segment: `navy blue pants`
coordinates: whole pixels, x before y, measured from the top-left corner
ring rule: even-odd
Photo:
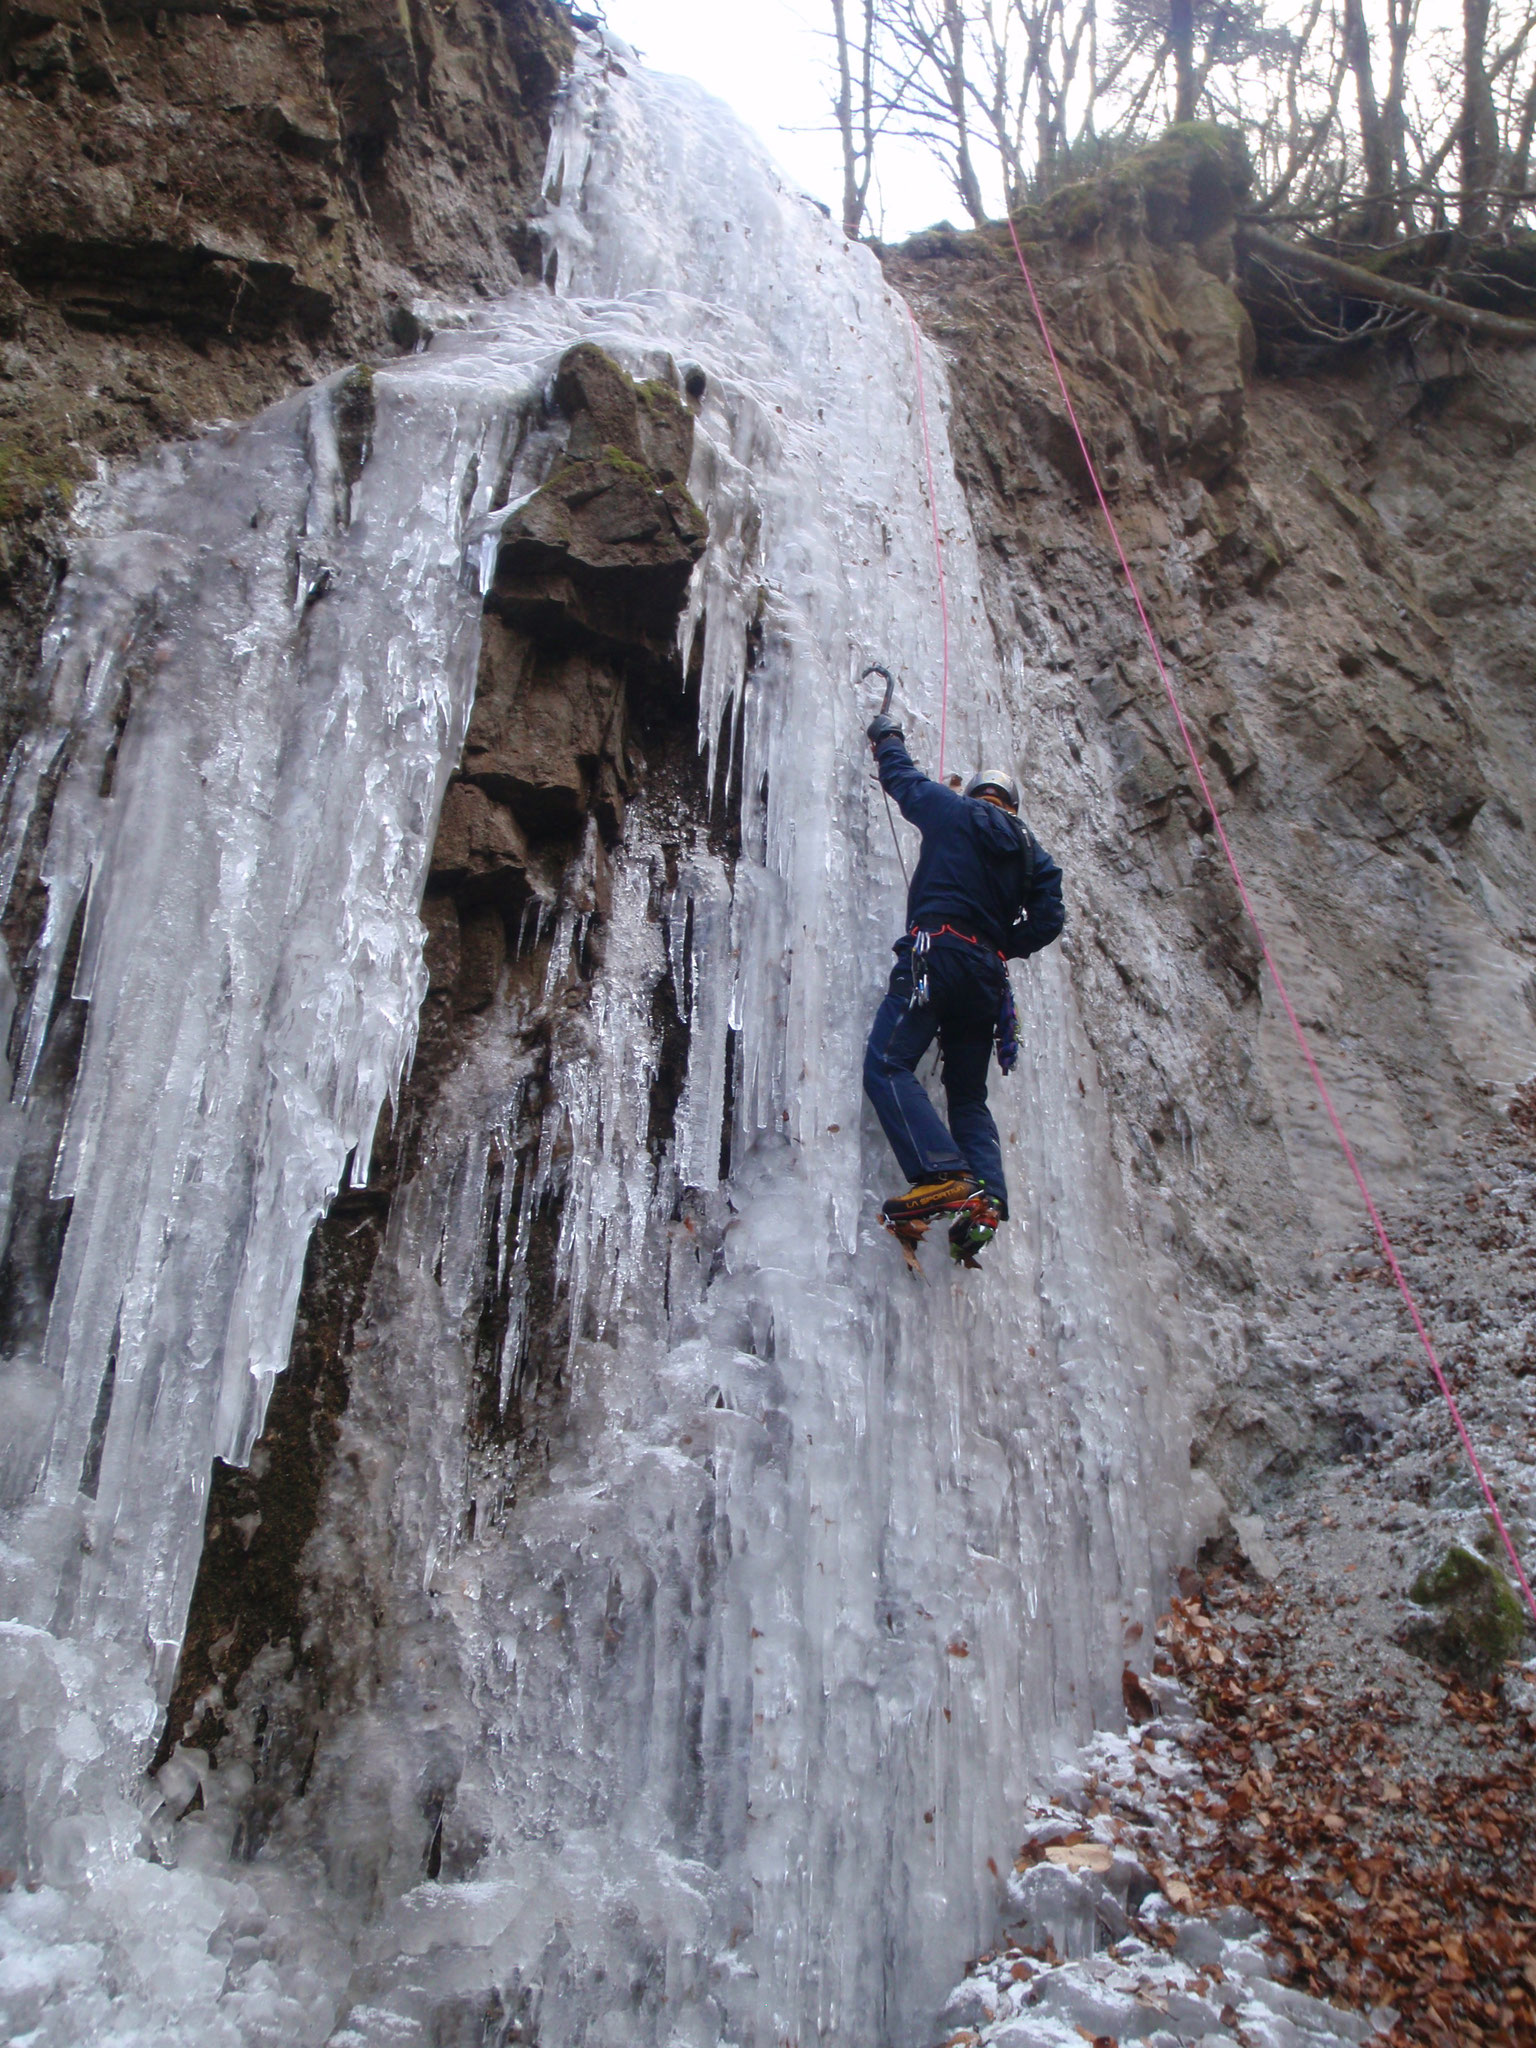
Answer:
[[[874,1020],[865,1055],[863,1084],[907,1180],[925,1181],[967,1170],[981,1180],[1006,1217],[1007,1197],[997,1128],[987,1105],[986,1083],[1006,970],[1001,960],[983,948],[939,935],[918,964],[927,975],[930,996],[926,1006],[912,1009],[913,963],[909,946],[899,945],[887,993]],[[938,1034],[949,1127],[939,1118],[914,1070]]]

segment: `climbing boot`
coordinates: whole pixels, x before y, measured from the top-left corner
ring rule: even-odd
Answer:
[[[969,1173],[958,1173],[928,1181],[914,1183],[906,1195],[888,1198],[882,1208],[882,1218],[889,1226],[899,1222],[931,1219],[937,1215],[959,1212],[978,1192],[981,1184]]]
[[[970,1174],[958,1174],[924,1182],[914,1183],[906,1195],[889,1198],[882,1207],[881,1221],[897,1240],[909,1269],[916,1273],[920,1271],[915,1251],[934,1217],[959,1213],[979,1193],[980,1183]]]
[[[948,1233],[951,1257],[966,1268],[979,1269],[978,1253],[992,1241],[1003,1219],[995,1202],[983,1189],[974,1195],[956,1217]]]

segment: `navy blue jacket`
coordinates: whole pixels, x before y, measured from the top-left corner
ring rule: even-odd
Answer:
[[[934,930],[945,922],[1010,958],[1028,957],[1056,940],[1064,925],[1061,870],[1016,816],[981,798],[967,798],[916,769],[901,739],[893,735],[883,740],[875,753],[880,780],[903,814],[922,833],[922,848],[910,885],[907,904],[907,927]]]

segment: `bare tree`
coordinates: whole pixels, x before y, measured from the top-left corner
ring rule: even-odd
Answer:
[[[873,173],[876,130],[874,115],[875,0],[863,0],[858,35],[851,41],[848,30],[848,0],[832,0],[837,68],[836,118],[841,142],[843,173],[842,223],[845,234],[855,238],[862,230]]]
[[[1486,59],[1491,0],[1463,0],[1463,72],[1464,82],[1459,141],[1461,180],[1460,226],[1463,234],[1472,239],[1486,231],[1498,169],[1499,135],[1493,90]]]
[[[1169,0],[1169,26],[1168,37],[1174,61],[1176,83],[1173,119],[1177,124],[1194,121],[1198,97],[1194,48],[1195,38],[1195,17],[1194,0]]]
[[[968,68],[968,16],[965,0],[881,0],[881,22],[887,44],[876,53],[881,83],[876,92],[894,131],[913,135],[933,149],[952,179],[962,204],[974,224],[982,224],[987,216],[973,151],[973,127],[977,104]]]
[[[844,217],[850,231],[865,213],[878,135],[899,134],[921,141],[943,162],[969,219],[981,222],[989,189],[1011,208],[1150,140],[1170,121],[1216,119],[1244,131],[1256,160],[1258,209],[1344,246],[1456,225],[1463,247],[1508,232],[1532,213],[1532,155],[1536,145],[1536,0],[1463,0],[1459,25],[1420,14],[1419,0],[1115,0],[1106,20],[1097,0],[831,0],[838,62],[837,117],[844,144]]]

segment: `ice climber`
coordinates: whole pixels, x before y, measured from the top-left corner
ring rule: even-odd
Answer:
[[[1017,1054],[1016,1023],[1006,961],[1029,956],[1056,940],[1064,923],[1061,871],[1018,817],[1018,789],[1011,775],[991,768],[973,776],[962,793],[925,775],[912,763],[898,721],[883,710],[867,727],[882,786],[922,836],[921,852],[908,890],[905,933],[894,944],[896,961],[865,1050],[864,1085],[911,1189],[885,1202],[881,1216],[916,1270],[915,1246],[935,1216],[951,1215],[951,1256],[970,1266],[1009,1212],[998,1131],[987,1103],[987,1077],[995,1037],[1002,1071],[1010,1072]],[[940,1118],[914,1070],[937,1033],[949,1126]]]

